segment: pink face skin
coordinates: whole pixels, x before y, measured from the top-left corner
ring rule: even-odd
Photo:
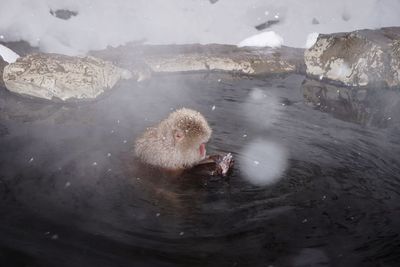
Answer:
[[[202,158],[204,159],[206,155],[206,150],[204,142],[203,144],[201,144],[199,148],[199,152]]]

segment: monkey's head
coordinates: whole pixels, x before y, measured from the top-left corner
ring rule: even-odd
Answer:
[[[156,127],[149,130],[136,142],[136,154],[145,162],[152,165],[167,169],[185,169],[191,167],[206,157],[205,143],[207,143],[210,138],[212,131],[203,115],[196,111],[187,108],[183,108],[173,112]]]

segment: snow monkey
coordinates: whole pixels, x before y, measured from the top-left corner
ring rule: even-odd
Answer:
[[[206,153],[205,144],[209,141],[212,131],[206,120],[202,114],[193,110],[185,108],[181,108],[173,112],[165,119],[160,122],[157,126],[149,128],[145,131],[141,137],[136,140],[135,147],[135,154],[142,162],[167,171],[182,171],[190,168],[206,158]]]

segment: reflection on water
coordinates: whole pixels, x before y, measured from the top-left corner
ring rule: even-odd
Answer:
[[[328,114],[313,109],[304,103],[302,84],[304,76],[272,77],[263,80],[241,79],[216,75],[183,75],[179,76],[162,76],[142,84],[122,84],[121,88],[96,103],[57,105],[20,98],[0,90],[0,262],[6,266],[202,266],[350,266],[396,266],[400,258],[399,176],[400,170],[400,145],[398,125],[388,123],[384,129],[339,120]],[[260,139],[278,144],[286,149],[288,156],[287,168],[275,184],[258,187],[248,182],[238,161],[229,180],[192,176],[175,179],[141,169],[131,158],[132,141],[148,126],[155,124],[173,109],[182,106],[197,109],[205,115],[213,129],[213,135],[208,147],[209,153],[232,152],[237,159],[249,144]],[[267,125],[256,106],[253,113],[260,123],[250,120],[251,106],[249,102],[255,89],[277,100],[281,108],[272,122],[266,114]],[[398,113],[390,116],[398,122]]]
[[[381,127],[387,127],[391,125],[400,125],[400,118],[398,115],[400,112],[400,91],[396,90],[390,90],[379,88],[360,89],[337,86],[306,78],[302,85],[305,99],[317,109],[332,114],[336,117],[343,120],[359,123],[363,125],[367,125]]]

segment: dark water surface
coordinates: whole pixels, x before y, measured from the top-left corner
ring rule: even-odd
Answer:
[[[302,88],[303,76],[272,77],[261,80],[214,75],[162,76],[140,84],[127,84],[94,103],[59,105],[17,97],[0,89],[0,266],[202,266],[400,266],[400,131],[396,122],[382,128],[339,120],[330,114],[315,110],[304,102]],[[272,185],[256,186],[247,180],[238,161],[229,180],[201,177],[178,181],[161,180],[139,172],[130,160],[133,141],[146,127],[155,124],[173,109],[184,106],[202,111],[214,130],[207,152],[232,152],[237,159],[249,143],[260,138],[279,143],[288,152],[288,166],[280,179]],[[252,103],[250,96],[255,89],[267,96],[265,104]]]

